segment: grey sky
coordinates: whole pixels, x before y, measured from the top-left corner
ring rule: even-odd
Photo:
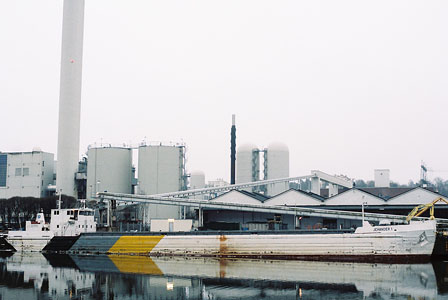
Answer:
[[[290,147],[290,175],[306,175],[312,169],[372,180],[374,168],[390,168],[392,180],[406,183],[409,179],[418,180],[420,160],[424,160],[431,169],[448,170],[446,132],[448,97],[448,1],[154,1],[86,0],[82,102],[81,153],[85,152],[88,144],[101,141],[111,143],[138,143],[146,136],[147,140],[184,141],[188,147],[188,170],[204,170],[207,181],[219,177],[229,180],[230,133],[231,113],[237,114],[237,144],[252,142],[263,148],[273,141],[282,141]],[[0,151],[29,151],[36,145],[46,151],[56,153],[62,16],[62,0],[6,0],[0,2],[0,102]],[[431,177],[448,177],[448,173],[431,173]]]

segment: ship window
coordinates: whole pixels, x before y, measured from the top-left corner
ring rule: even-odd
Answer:
[[[16,168],[15,171],[15,176],[22,176],[22,168]]]
[[[67,211],[67,215],[70,215],[70,211]]]
[[[59,225],[57,225],[57,228],[59,228]]]
[[[92,216],[93,214],[93,212],[89,211],[79,211],[79,215],[88,216]]]
[[[29,168],[23,168],[23,176],[29,176]]]
[[[6,187],[7,169],[7,155],[5,154],[0,154],[0,187]]]

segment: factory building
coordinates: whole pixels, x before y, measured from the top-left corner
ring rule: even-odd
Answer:
[[[260,194],[243,191],[230,191],[209,201],[223,203],[261,205],[259,206],[303,207],[341,210],[346,211],[360,211],[363,204],[367,212],[387,214],[408,215],[415,206],[429,203],[439,197],[447,198],[429,189],[417,187],[406,189],[398,188],[401,192],[397,192],[394,197],[386,199],[374,194],[367,192],[363,189],[353,188],[327,199],[315,193],[292,189],[270,198]],[[245,211],[206,209],[204,213],[204,227],[208,229],[224,229],[261,230],[284,229],[282,230],[326,228],[330,229],[353,228],[361,225],[361,220],[349,220],[338,218],[331,218],[285,215]],[[436,217],[448,218],[448,205],[442,204],[436,207]],[[394,195],[394,190],[389,193]],[[389,188],[391,191],[396,188]]]
[[[133,172],[132,171],[132,149],[124,147],[94,147],[88,149],[87,156],[88,156],[87,165],[87,199],[91,200],[95,197],[97,192],[112,192],[130,194],[132,193]]]
[[[53,184],[54,166],[54,155],[50,153],[44,152],[37,148],[30,152],[18,152],[0,153],[0,199],[7,199],[15,196],[26,197],[36,197],[36,198],[48,196],[50,192],[48,187]]]
[[[390,170],[388,169],[375,169],[374,172],[374,177],[375,187],[389,187],[390,185]]]

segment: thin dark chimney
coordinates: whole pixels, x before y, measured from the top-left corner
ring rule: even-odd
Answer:
[[[236,152],[236,131],[235,120],[235,116],[233,113],[232,118],[231,137],[231,178],[230,182],[231,184],[235,184],[235,172]]]

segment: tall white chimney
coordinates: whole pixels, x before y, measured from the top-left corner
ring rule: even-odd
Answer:
[[[84,13],[85,0],[64,0],[63,14],[62,46],[59,109],[58,136],[57,163],[57,178],[56,183],[58,192],[61,191],[66,195],[77,197],[77,192],[75,184],[75,174],[78,168],[79,152],[80,128],[81,92],[82,70],[83,39]]]

